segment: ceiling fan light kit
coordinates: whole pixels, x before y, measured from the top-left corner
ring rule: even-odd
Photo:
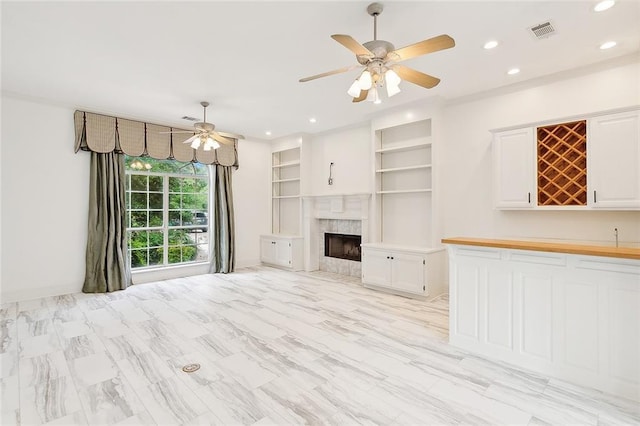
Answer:
[[[194,123],[194,131],[179,130],[175,130],[168,132],[160,132],[163,133],[171,133],[175,134],[180,133],[196,133],[184,141],[185,144],[189,143],[192,149],[197,149],[202,145],[204,151],[209,151],[217,149],[222,145],[219,144],[231,145],[235,144],[233,139],[244,139],[244,136],[236,134],[215,131],[215,125],[211,123],[206,122],[206,108],[210,105],[209,102],[203,101],[199,103],[203,108],[203,121]]]
[[[387,96],[391,97],[400,92],[399,83],[405,80],[425,88],[435,87],[441,80],[397,63],[419,56],[454,47],[456,42],[449,36],[445,34],[397,49],[390,42],[377,39],[377,17],[383,12],[383,5],[379,3],[372,3],[367,7],[367,11],[374,19],[374,40],[361,44],[350,36],[341,34],[333,34],[332,38],[355,54],[358,65],[346,67],[300,79],[300,83],[332,75],[347,72],[356,68],[364,69],[359,76],[349,88],[347,93],[353,98],[353,102],[360,102],[364,100],[369,100],[380,104],[379,90],[386,86]]]

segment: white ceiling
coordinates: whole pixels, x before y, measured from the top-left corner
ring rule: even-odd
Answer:
[[[455,48],[408,60],[403,64],[442,79],[439,85],[430,91],[403,81],[401,93],[377,106],[369,102],[353,104],[346,91],[359,71],[354,71],[300,84],[298,79],[356,63],[354,55],[330,38],[330,34],[348,34],[362,43],[373,39],[373,19],[365,12],[369,1],[299,2],[204,2],[74,2],[2,2],[2,90],[6,93],[34,98],[76,108],[169,125],[192,126],[180,116],[203,117],[199,101],[209,100],[208,119],[220,129],[256,138],[269,139],[301,132],[314,133],[358,123],[385,109],[429,98],[449,100],[640,52],[640,0],[619,0],[613,8],[599,14],[592,11],[595,1],[564,1],[422,1],[418,2],[382,1],[386,9],[378,19],[378,38],[392,42],[397,48],[446,33],[456,40]],[[551,20],[558,34],[537,41],[526,28]],[[488,39],[497,39],[501,44],[491,52],[481,48]],[[603,52],[598,46],[611,39],[619,45]],[[513,66],[523,70],[516,77],[505,74]],[[318,120],[314,125],[309,122],[310,116]]]

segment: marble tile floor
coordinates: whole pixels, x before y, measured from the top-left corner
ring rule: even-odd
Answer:
[[[426,301],[414,300],[363,288],[357,279],[326,273],[295,273],[259,266],[225,275],[205,275],[133,286],[125,291],[98,295],[74,294],[0,305],[0,395],[2,425],[201,424],[322,424],[447,425],[451,424],[534,425],[640,425],[639,404],[467,354],[447,345],[447,297]],[[202,367],[192,374],[181,371],[182,366],[198,362]]]

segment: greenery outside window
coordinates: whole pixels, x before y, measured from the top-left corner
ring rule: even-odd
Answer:
[[[209,261],[209,167],[198,163],[184,163],[173,160],[158,160],[125,156],[126,176],[127,234],[129,257],[132,269],[169,266],[171,265]]]

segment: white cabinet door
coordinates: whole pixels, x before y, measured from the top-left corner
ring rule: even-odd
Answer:
[[[423,293],[425,284],[424,279],[425,260],[423,256],[413,254],[397,252],[391,253],[391,279],[392,287],[400,291],[404,291],[414,293]]]
[[[363,248],[362,253],[362,280],[364,283],[382,286],[389,287],[391,282],[391,275],[390,254],[386,251],[367,248]]]
[[[261,237],[260,240],[261,247],[260,249],[261,261],[265,263],[274,263],[276,259],[275,241],[271,238]]]
[[[589,192],[588,197],[590,206],[596,208],[628,208],[635,209],[640,208],[640,111],[632,111],[592,118],[588,122],[587,156],[588,184]]]
[[[276,239],[275,250],[275,264],[282,266],[291,266],[292,253],[291,244],[289,240],[284,240]]]
[[[535,141],[533,127],[495,133],[492,150],[493,158],[493,179],[494,207],[499,208],[530,208],[535,206],[536,194],[535,172],[534,165]]]

